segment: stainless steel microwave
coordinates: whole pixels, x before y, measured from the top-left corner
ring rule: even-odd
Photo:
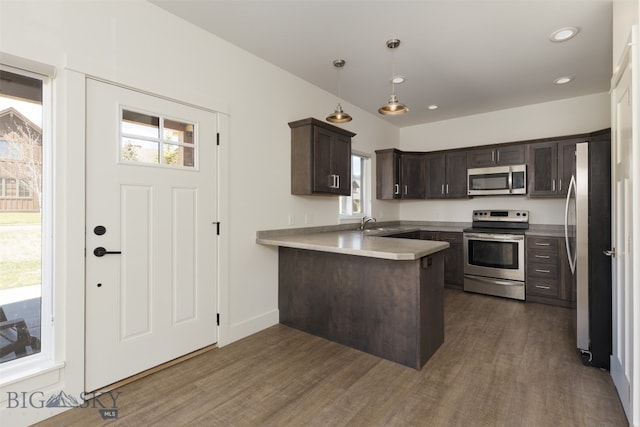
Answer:
[[[470,168],[467,173],[468,177],[468,195],[472,196],[487,195],[522,195],[526,194],[526,184],[527,180],[526,171],[526,165],[499,166],[482,168]]]

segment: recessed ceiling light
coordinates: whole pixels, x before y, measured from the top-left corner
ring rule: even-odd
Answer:
[[[394,76],[391,80],[392,83],[395,84],[400,84],[404,82],[405,82],[406,78],[403,76]]]
[[[434,104],[430,105],[427,108],[430,110],[435,110],[439,108],[439,106]]]
[[[554,80],[554,84],[558,85],[562,85],[570,82],[575,78],[571,76],[562,76],[564,77],[560,77]]]
[[[574,37],[580,30],[576,27],[565,27],[557,30],[552,33],[549,37],[552,42],[563,42],[568,40]]]

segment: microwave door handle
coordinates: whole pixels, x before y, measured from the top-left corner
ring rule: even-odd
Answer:
[[[509,167],[508,178],[508,185],[509,193],[511,194],[513,191],[513,172],[512,167]]]

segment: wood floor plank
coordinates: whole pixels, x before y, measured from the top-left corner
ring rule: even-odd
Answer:
[[[571,326],[575,310],[503,299],[453,290],[445,290],[445,342],[423,368],[419,371],[280,325],[271,328],[222,348],[216,349],[119,388],[118,419],[108,422],[110,426],[345,426],[528,426],[626,426],[627,422],[608,372],[582,365],[575,348],[575,336]],[[76,408],[39,424],[43,426],[99,426],[107,424],[90,405],[86,408]]]

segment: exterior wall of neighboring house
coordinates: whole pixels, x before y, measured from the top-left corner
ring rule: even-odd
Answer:
[[[12,107],[0,112],[0,212],[40,212],[40,199],[42,160],[42,144],[41,129]]]

